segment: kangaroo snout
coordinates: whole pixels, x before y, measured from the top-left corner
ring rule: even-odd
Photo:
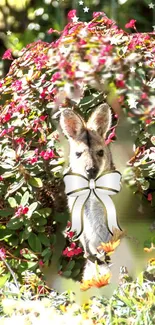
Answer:
[[[88,179],[95,179],[98,173],[98,168],[94,167],[89,168],[91,167],[86,167],[85,171],[86,169],[86,172]]]

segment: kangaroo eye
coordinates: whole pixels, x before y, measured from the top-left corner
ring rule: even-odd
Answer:
[[[78,158],[82,155],[82,152],[76,152],[77,159]]]
[[[97,154],[99,157],[103,157],[104,155],[104,150],[99,150],[97,153]]]

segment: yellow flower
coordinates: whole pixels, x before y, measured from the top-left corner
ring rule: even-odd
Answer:
[[[110,241],[107,243],[102,242],[100,246],[96,248],[100,251],[100,250],[103,251],[108,254],[109,252],[109,254],[113,253],[116,248],[120,243],[120,239],[116,240],[118,241]]]
[[[150,260],[149,258],[148,265],[152,266],[155,266],[155,258],[151,258]]]
[[[151,242],[151,247],[149,248],[145,247],[144,250],[144,251],[148,253],[152,252],[155,248],[154,244],[152,243]]]
[[[99,274],[95,277],[91,279],[87,280],[82,280],[81,284],[80,285],[80,289],[83,291],[85,291],[92,287],[96,287],[98,288],[108,285],[111,277],[111,274],[109,273],[102,275]]]

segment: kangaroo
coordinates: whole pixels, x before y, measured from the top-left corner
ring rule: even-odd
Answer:
[[[60,121],[60,125],[64,134],[67,136],[70,147],[70,158],[69,156],[70,167],[73,172],[81,174],[85,176],[89,179],[95,179],[100,174],[105,171],[114,170],[115,168],[112,160],[112,156],[109,148],[105,143],[106,135],[111,126],[112,117],[111,110],[108,104],[104,103],[97,107],[91,115],[87,122],[84,121],[82,117],[70,109],[65,109],[61,114]],[[85,206],[84,213],[84,227],[83,232],[79,238],[83,246],[85,254],[85,257],[90,258],[91,262],[95,256],[101,260],[97,248],[102,242],[109,242],[111,235],[107,227],[104,213],[104,209],[93,193],[92,193]]]

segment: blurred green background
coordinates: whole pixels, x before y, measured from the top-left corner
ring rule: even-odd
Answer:
[[[48,34],[47,31],[51,28],[61,31],[67,23],[67,12],[72,9],[77,9],[78,20],[87,21],[91,20],[93,11],[104,11],[108,17],[114,19],[119,26],[124,29],[125,24],[131,19],[137,20],[136,26],[139,32],[152,32],[155,24],[155,6],[150,8],[151,0],[83,0],[83,2],[75,0],[5,0],[0,0],[0,77],[5,76],[9,68],[11,61],[1,59],[3,54],[8,48],[12,48],[13,57],[17,58],[20,50],[28,44],[39,39],[50,42],[57,38],[57,34]],[[118,257],[119,260],[118,267],[120,263],[127,263],[132,272],[136,264],[138,273],[147,261],[144,256],[143,247],[144,240],[148,238],[150,232],[149,228],[153,218],[154,213],[148,205],[142,206],[138,198],[132,194],[132,190],[124,186],[120,194],[115,198],[115,202],[120,222],[122,228],[127,230],[128,235],[132,237],[124,242]],[[116,168],[122,172],[125,171],[126,163],[132,155],[132,146],[134,139],[130,131],[131,126],[122,116],[117,133],[118,139],[112,146],[113,155]],[[82,300],[88,297],[88,294],[80,293],[78,283],[75,284],[72,280],[66,280],[57,275],[57,269],[47,270],[49,284],[53,286],[60,291],[67,289],[76,290],[78,299]],[[109,294],[113,289],[113,283],[110,288],[103,289],[103,292]],[[90,290],[89,295],[95,294],[99,294],[99,290]],[[135,243],[134,238],[138,239],[138,245]],[[88,12],[84,12],[84,8],[89,8]],[[117,277],[118,266],[115,275]]]

